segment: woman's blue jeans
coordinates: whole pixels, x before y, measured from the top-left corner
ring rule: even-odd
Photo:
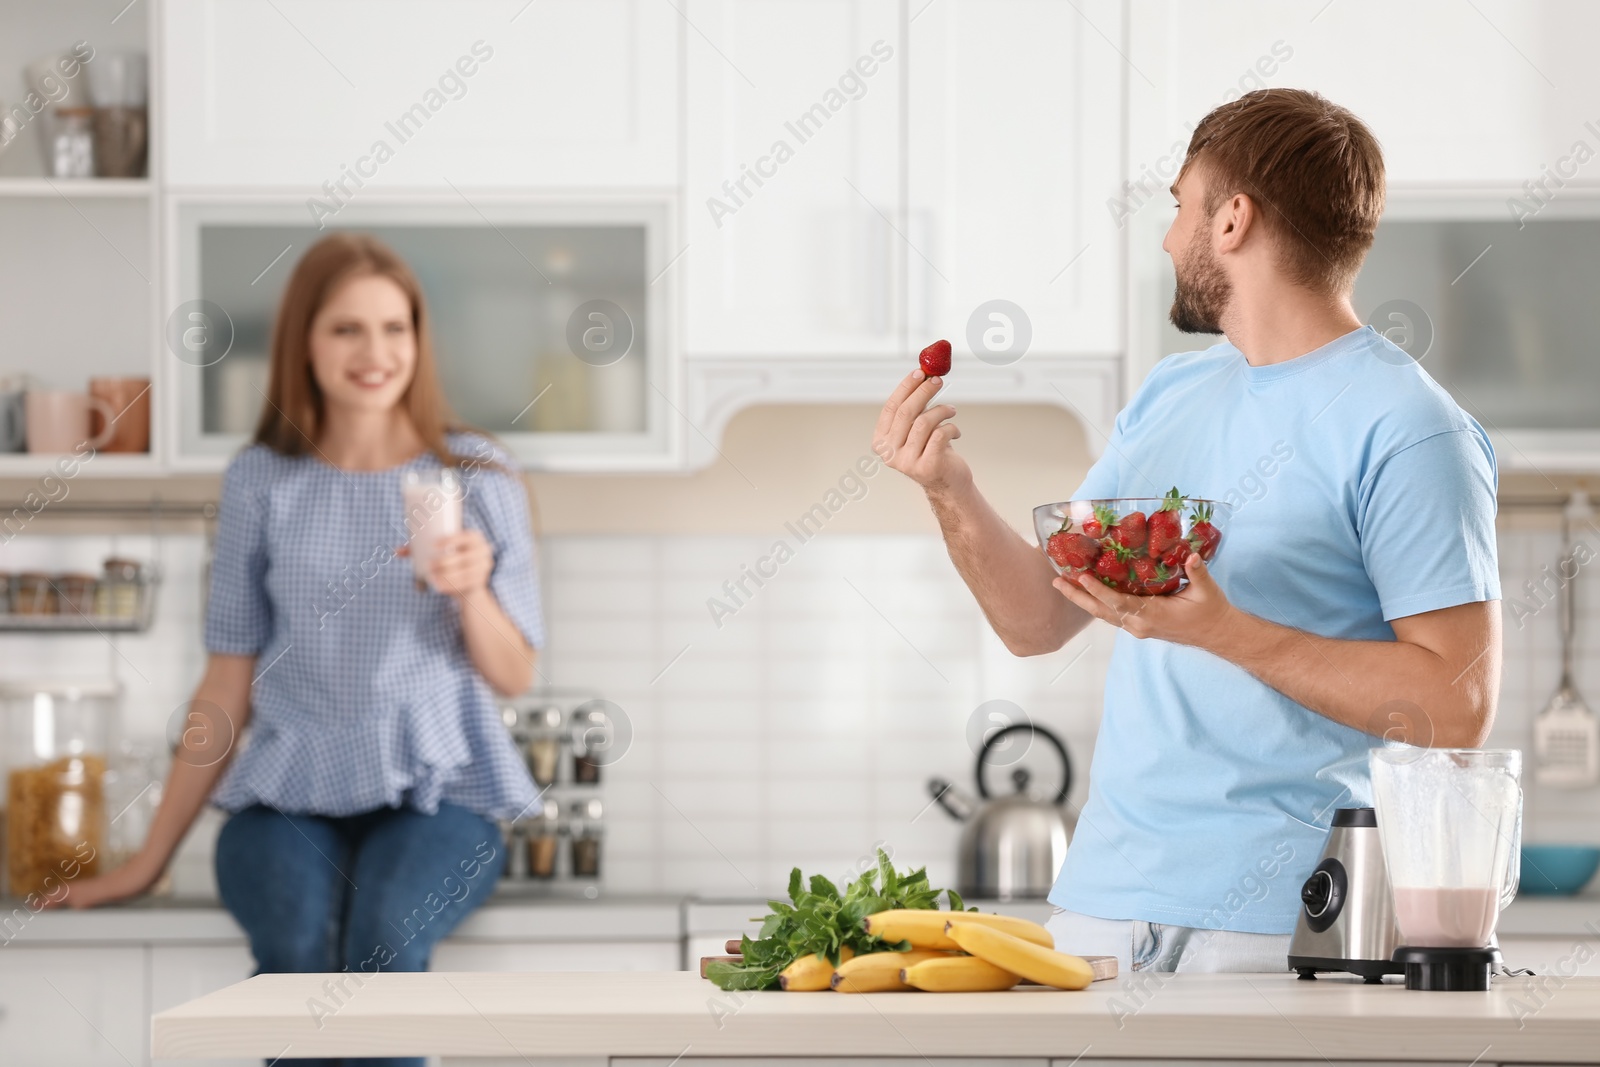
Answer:
[[[262,805],[244,809],[226,820],[214,852],[221,900],[247,933],[259,973],[349,972],[349,977],[328,982],[326,995],[307,1004],[318,1025],[359,994],[363,977],[381,971],[426,971],[433,945],[490,895],[504,863],[504,847],[497,824],[460,806],[442,802],[436,815],[403,808],[388,808],[347,817],[288,814]],[[348,1060],[298,1059],[299,1064],[354,1064],[422,1067],[422,1057]],[[296,1060],[292,1046],[278,1058]]]

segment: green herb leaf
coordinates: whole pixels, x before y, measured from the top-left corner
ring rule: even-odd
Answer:
[[[895,870],[886,853],[879,849],[876,867],[866,871],[842,891],[826,877],[817,874],[806,880],[798,867],[793,869],[789,880],[790,904],[770,900],[771,913],[763,919],[759,939],[741,939],[742,963],[717,962],[707,966],[707,978],[725,990],[755,990],[776,988],[780,972],[796,960],[813,953],[824,957],[837,967],[846,946],[858,954],[883,950],[906,951],[911,947],[908,941],[889,943],[864,931],[862,919],[882,911],[894,909],[936,909],[941,895],[948,895],[952,910],[965,910],[958,893],[930,887],[925,867],[903,874]]]

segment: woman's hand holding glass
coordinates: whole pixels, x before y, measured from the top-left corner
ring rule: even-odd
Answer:
[[[440,592],[464,600],[487,590],[494,563],[493,551],[488,541],[479,529],[467,528],[457,533],[441,536],[434,542],[433,557],[428,571],[430,584]]]

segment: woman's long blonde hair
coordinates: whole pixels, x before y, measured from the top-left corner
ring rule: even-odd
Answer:
[[[399,255],[372,235],[340,231],[324,238],[309,248],[296,265],[280,302],[272,336],[268,396],[253,439],[283,455],[300,456],[313,451],[326,419],[326,402],[313,374],[310,351],[310,326],[331,293],[342,283],[356,276],[373,275],[389,278],[403,290],[410,301],[417,352],[411,380],[399,402],[429,451],[448,467],[475,462],[448,449],[447,433],[466,428],[456,421],[438,382],[434,350],[423,292],[412,270]]]

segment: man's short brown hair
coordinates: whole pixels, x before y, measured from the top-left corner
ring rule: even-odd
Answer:
[[[1283,270],[1299,285],[1325,292],[1347,292],[1373,240],[1385,199],[1385,171],[1380,146],[1368,128],[1356,115],[1313,92],[1280,87],[1253,91],[1208,113],[1194,130],[1180,176],[1197,164],[1207,180],[1206,217],[1233,195],[1245,193],[1256,203],[1263,223],[1279,242]]]

